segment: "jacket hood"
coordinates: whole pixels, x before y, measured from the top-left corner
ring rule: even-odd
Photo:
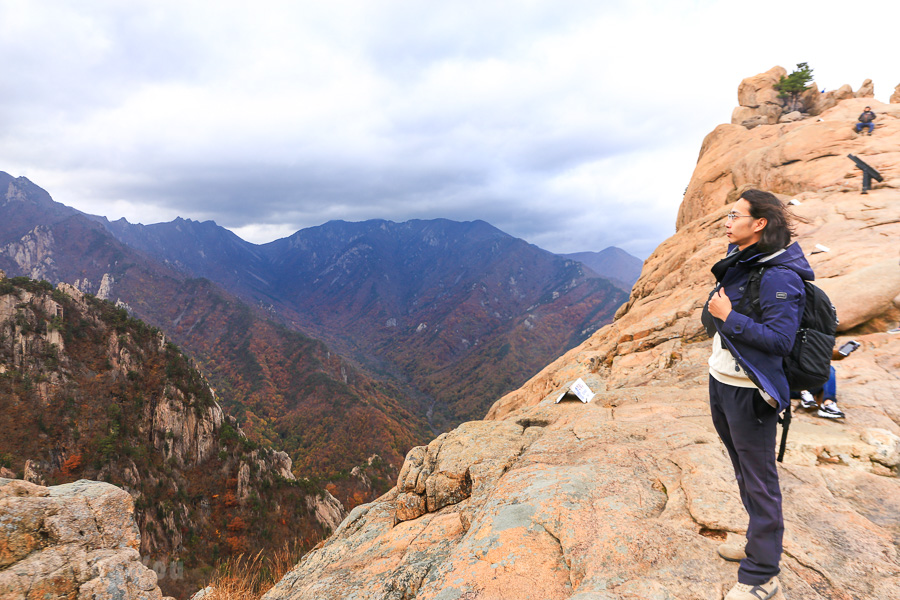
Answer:
[[[815,275],[804,254],[802,249],[797,242],[793,242],[784,250],[769,254],[760,253],[749,257],[738,264],[749,268],[755,263],[764,264],[770,266],[781,266],[792,270],[798,274],[803,281],[814,281]],[[731,244],[729,247],[729,252],[737,245]]]

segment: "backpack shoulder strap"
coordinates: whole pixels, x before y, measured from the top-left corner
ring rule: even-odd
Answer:
[[[779,420],[783,426],[782,435],[776,460],[779,462],[783,462],[783,458],[785,453],[788,433],[791,421],[791,405],[789,403],[782,416]]]
[[[769,268],[766,266],[760,266],[751,268],[745,292],[739,305],[742,310],[738,311],[746,315],[748,309],[758,316],[762,314],[760,303],[760,285],[764,272]]]

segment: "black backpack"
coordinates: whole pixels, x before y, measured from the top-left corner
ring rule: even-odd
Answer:
[[[811,282],[804,279],[806,301],[798,330],[790,354],[783,359],[783,367],[790,389],[796,391],[820,388],[827,382],[830,376],[830,368],[838,321],[835,308],[826,294]],[[760,282],[767,267],[761,266],[751,271],[747,287],[747,292],[740,305],[747,306],[757,314],[761,315],[759,295]],[[777,461],[782,461],[786,445],[786,439],[791,417],[790,405],[786,410],[782,419],[783,431]]]
[[[832,354],[835,343],[838,321],[835,308],[826,293],[809,281],[804,281],[806,298],[804,310],[791,352],[784,359],[784,369],[791,391],[807,390],[822,387],[829,380]],[[759,295],[760,282],[767,267],[761,266],[751,271],[747,287],[746,301],[741,301],[757,314],[761,314]]]

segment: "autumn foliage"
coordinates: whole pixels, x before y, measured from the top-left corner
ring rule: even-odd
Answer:
[[[308,548],[321,537],[321,527],[310,513],[305,498],[319,489],[313,480],[301,485],[255,467],[249,481],[249,495],[243,503],[236,496],[240,464],[259,464],[272,456],[272,451],[238,435],[236,422],[228,416],[215,433],[214,448],[202,461],[192,462],[174,451],[179,441],[172,432],[155,430],[152,418],[161,402],[174,413],[213,421],[214,395],[198,369],[159,331],[131,317],[126,310],[88,296],[75,300],[46,283],[16,278],[0,280],[0,299],[13,308],[12,316],[0,320],[0,431],[0,454],[6,467],[20,474],[30,459],[50,486],[83,479],[103,480],[128,490],[134,498],[135,520],[141,532],[141,555],[154,561],[183,563],[183,578],[161,578],[159,584],[166,596],[186,597],[200,586],[211,568],[222,561],[248,552],[275,551],[289,540],[298,540],[298,548]]]

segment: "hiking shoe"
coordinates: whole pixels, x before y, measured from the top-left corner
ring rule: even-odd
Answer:
[[[739,562],[746,557],[745,546],[744,542],[740,544],[736,543],[723,543],[718,548],[718,555],[727,561],[735,562]]]
[[[818,410],[817,415],[824,418],[836,419],[845,417],[845,413],[840,410],[835,402],[824,403]]]
[[[780,587],[777,577],[773,577],[768,581],[760,585],[750,585],[738,583],[729,591],[723,600],[769,600],[779,591]]]
[[[815,399],[811,393],[806,390],[802,390],[800,396],[800,406],[805,409],[809,409],[813,408],[817,406]]]

